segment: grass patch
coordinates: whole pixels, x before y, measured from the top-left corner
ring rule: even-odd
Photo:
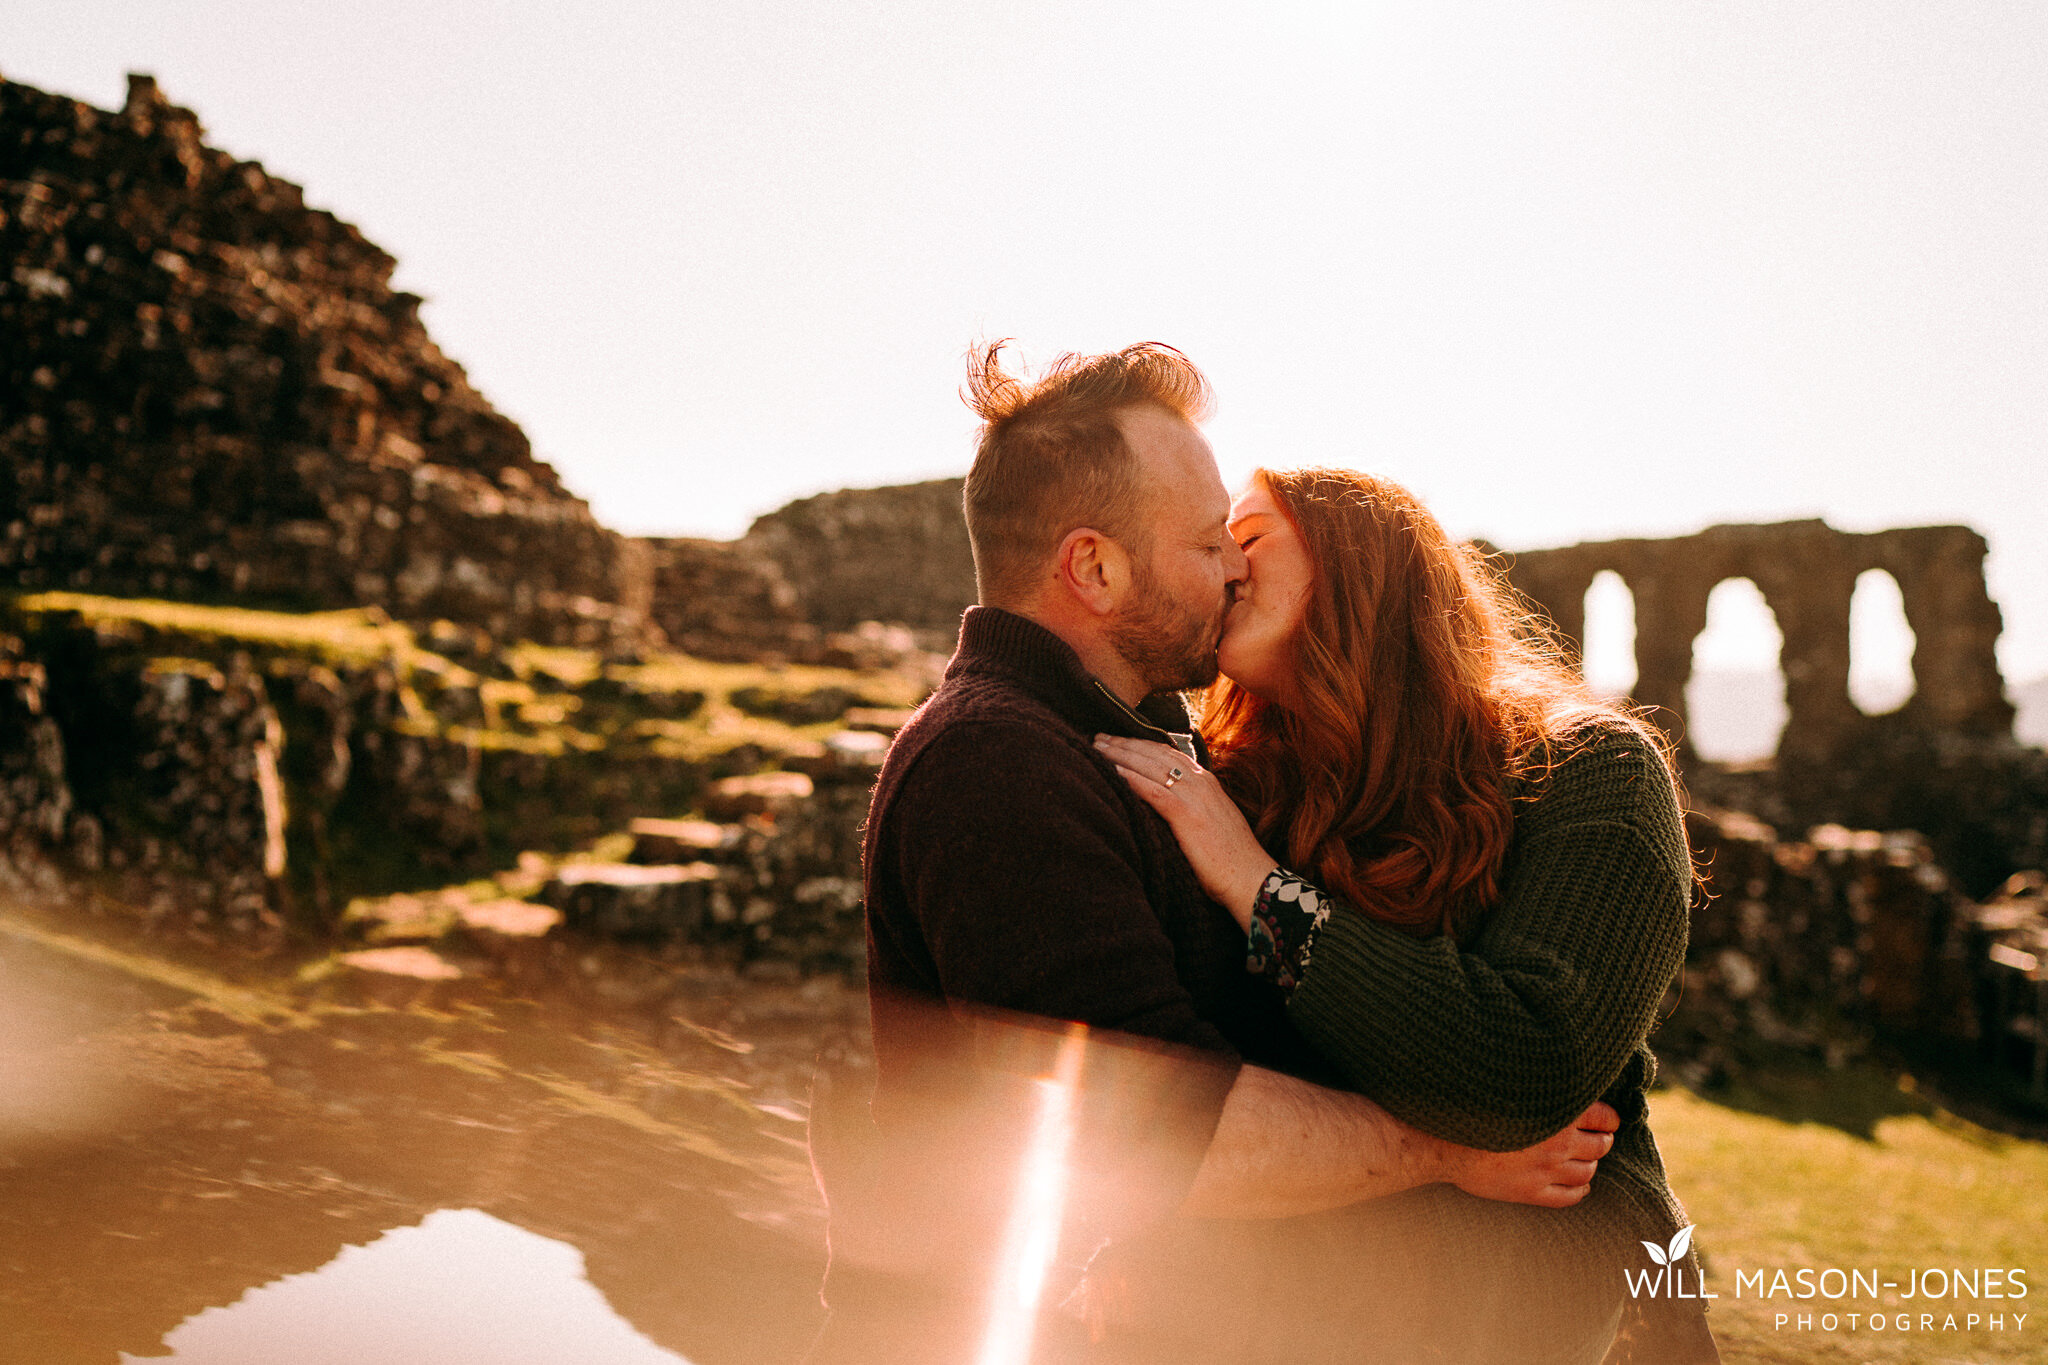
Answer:
[[[503,659],[515,675],[524,678],[543,673],[565,687],[578,687],[595,680],[603,671],[603,656],[592,650],[544,645],[523,641],[506,646],[501,652]]]
[[[411,630],[372,608],[299,613],[143,599],[118,598],[66,592],[49,592],[16,597],[10,605],[27,618],[57,612],[75,612],[88,622],[131,622],[169,633],[197,638],[250,643],[359,663],[419,654]]]
[[[1710,1318],[1728,1365],[1792,1362],[2035,1362],[2044,1358],[2048,1321],[2037,1286],[2048,1282],[2048,1229],[2040,1208],[2048,1183],[2048,1144],[1992,1133],[1921,1101],[1873,1070],[1836,1073],[1832,1099],[1816,1076],[1760,1077],[1740,1109],[1674,1089],[1652,1095],[1653,1121],[1674,1187],[1697,1225],[1709,1290],[1718,1293]],[[1737,1297],[1737,1271],[1820,1271],[1830,1266],[1871,1271],[1899,1286],[1871,1298],[1838,1300]],[[2028,1298],[1905,1300],[1910,1270],[1994,1267],[2025,1269]],[[1870,1331],[1866,1317],[1874,1308],[1888,1316],[1911,1312],[1912,1330]],[[1988,1313],[2004,1313],[2004,1331],[1988,1330]],[[1821,1331],[1822,1313],[1838,1314],[1837,1330]],[[1931,1310],[1936,1330],[1922,1331],[1921,1314]],[[1812,1315],[1813,1330],[1796,1330],[1800,1315]],[[1845,1319],[1851,1312],[1865,1315],[1853,1331]],[[1952,1311],[1959,1330],[1940,1330]],[[2015,1330],[2015,1311],[2028,1315],[2023,1329]],[[1967,1314],[1979,1314],[1977,1330],[1967,1329]]]
[[[714,704],[726,705],[733,691],[748,687],[764,687],[787,692],[831,686],[848,688],[873,705],[912,707],[924,699],[925,688],[918,680],[902,672],[861,672],[810,665],[765,666],[760,664],[716,662],[679,654],[658,654],[642,665],[613,665],[607,673],[649,691],[703,691]]]

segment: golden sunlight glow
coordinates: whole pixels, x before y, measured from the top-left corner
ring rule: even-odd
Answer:
[[[978,1357],[978,1365],[1024,1365],[1031,1357],[1036,1317],[1049,1271],[1060,1242],[1070,1170],[1069,1155],[1077,1120],[1079,1087],[1088,1029],[1079,1023],[1069,1025],[1057,1051],[1052,1076],[1037,1080],[1037,1114],[1022,1159],[998,1262],[987,1330]]]

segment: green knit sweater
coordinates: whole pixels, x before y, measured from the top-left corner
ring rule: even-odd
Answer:
[[[1693,870],[1673,784],[1659,756],[1642,736],[1619,722],[1606,721],[1559,742],[1555,767],[1517,792],[1515,825],[1499,903],[1468,942],[1412,936],[1342,906],[1323,924],[1288,1010],[1297,1029],[1360,1091],[1412,1126],[1463,1145],[1501,1151],[1531,1146],[1565,1127],[1598,1098],[1617,1108],[1623,1120],[1614,1148],[1601,1165],[1585,1212],[1663,1240],[1684,1223],[1648,1126],[1645,1092],[1656,1070],[1647,1042],[1663,994],[1681,969],[1686,945]]]

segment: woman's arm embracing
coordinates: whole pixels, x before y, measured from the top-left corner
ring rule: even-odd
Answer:
[[[1358,1089],[1416,1128],[1467,1146],[1496,1150],[1522,1148],[1566,1126],[1612,1085],[1651,1029],[1662,994],[1683,963],[1692,880],[1691,866],[1672,782],[1660,757],[1635,730],[1616,725],[1585,735],[1548,775],[1537,796],[1521,804],[1500,901],[1471,943],[1415,937],[1340,906],[1321,927],[1288,1011],[1297,1028]]]

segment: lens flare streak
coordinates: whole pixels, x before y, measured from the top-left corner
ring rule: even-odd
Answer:
[[[1031,1135],[1025,1147],[998,1263],[988,1325],[977,1360],[979,1365],[1024,1365],[1031,1357],[1037,1315],[1049,1272],[1060,1242],[1070,1170],[1069,1156],[1077,1120],[1077,1099],[1088,1030],[1081,1024],[1070,1025],[1056,1053],[1052,1076],[1037,1080],[1038,1104]]]

